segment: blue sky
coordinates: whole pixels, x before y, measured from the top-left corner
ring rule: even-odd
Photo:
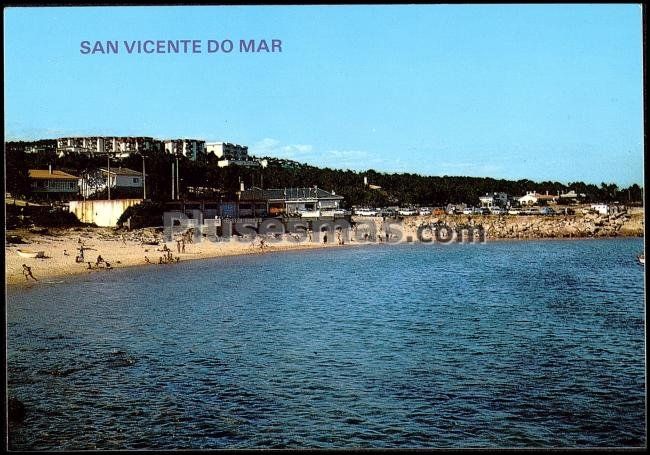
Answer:
[[[252,154],[284,157],[321,166],[441,175],[491,176],[497,178],[618,183],[624,185],[643,182],[643,125],[641,9],[639,5],[554,5],[484,6],[480,5],[364,6],[355,6],[28,8],[5,8],[5,127],[7,140],[49,138],[71,135],[133,135],[224,140],[248,145]],[[201,40],[282,39],[282,53],[127,54],[122,46],[117,55],[81,55],[80,41],[197,39]]]

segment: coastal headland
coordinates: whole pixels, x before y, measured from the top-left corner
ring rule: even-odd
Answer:
[[[249,254],[265,254],[269,252],[319,248],[341,247],[340,243],[332,237],[326,244],[322,237],[317,241],[287,235],[271,241],[260,242],[260,238],[250,239],[233,238],[216,242],[207,240],[185,244],[181,250],[176,240],[165,243],[161,229],[148,228],[129,231],[121,229],[90,227],[30,229],[23,228],[7,231],[5,248],[6,270],[6,284],[13,285],[29,283],[35,285],[56,278],[80,274],[109,273],[111,269],[134,266],[175,267],[177,262],[226,256]],[[640,209],[633,212],[610,215],[587,214],[552,216],[497,216],[467,215],[415,216],[396,221],[402,228],[402,241],[418,241],[418,230],[425,226],[443,225],[452,230],[460,230],[470,227],[481,228],[485,234],[485,240],[512,240],[568,238],[639,237],[644,235],[644,211]],[[382,232],[387,221],[380,217],[353,217],[354,222],[368,226],[374,223],[377,234]],[[342,243],[346,246],[374,244],[380,241],[379,236],[361,241],[353,236]],[[22,257],[17,250],[28,251],[43,251],[43,258]],[[37,281],[25,278],[22,265],[30,267]],[[79,262],[76,258],[81,245],[84,250],[84,260]]]

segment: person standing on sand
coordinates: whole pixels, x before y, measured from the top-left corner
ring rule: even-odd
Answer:
[[[26,281],[28,281],[30,277],[35,281],[39,281],[33,276],[31,269],[31,267],[29,267],[25,264],[22,264],[23,272],[24,277],[25,275]]]
[[[185,253],[185,241],[184,237],[181,241],[181,252],[184,253]]]
[[[180,253],[181,253],[181,240],[176,240],[177,246],[177,252]]]

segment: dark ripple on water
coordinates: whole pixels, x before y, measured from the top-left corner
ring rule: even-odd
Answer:
[[[75,279],[69,284],[8,294],[8,391],[24,402],[28,411],[25,422],[10,429],[11,449],[108,449],[358,447],[645,446],[645,407],[643,270],[630,259],[643,245],[638,239],[569,242],[522,242],[473,245],[383,247],[277,255],[198,262],[175,269],[116,270],[114,275]]]

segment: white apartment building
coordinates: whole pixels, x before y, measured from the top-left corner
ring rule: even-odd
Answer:
[[[74,153],[91,155],[100,154],[106,154],[126,156],[132,153],[139,153],[148,152],[154,149],[155,140],[150,137],[108,137],[92,136],[90,137],[66,137],[57,139],[57,153],[60,155]]]
[[[163,148],[166,153],[174,155],[181,155],[186,157],[193,161],[196,161],[198,157],[204,154],[206,150],[206,146],[205,141],[194,139],[171,139],[163,141]]]

